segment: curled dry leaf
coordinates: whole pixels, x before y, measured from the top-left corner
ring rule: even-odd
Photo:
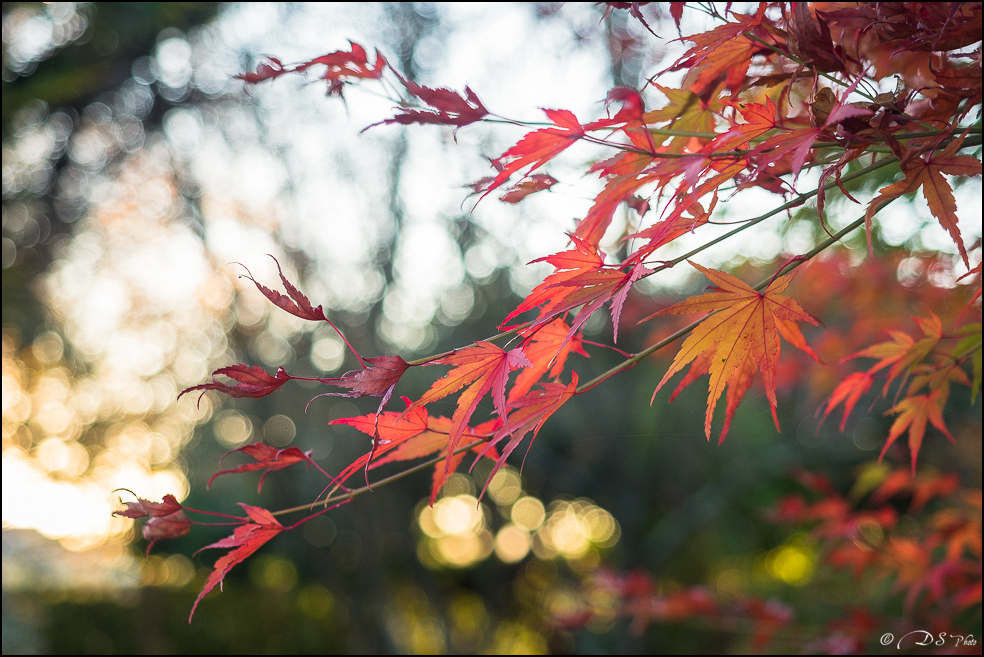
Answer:
[[[202,390],[202,396],[206,390],[215,390],[236,398],[258,398],[271,394],[292,378],[282,367],[278,368],[276,375],[272,376],[266,373],[262,368],[240,364],[215,370],[212,375],[214,381],[187,388],[178,394],[178,400],[185,394],[195,390]],[[226,376],[237,382],[231,385],[215,380],[216,375]]]

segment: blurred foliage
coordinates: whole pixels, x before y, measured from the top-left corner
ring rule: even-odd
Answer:
[[[75,40],[57,49],[48,58],[26,63],[20,72],[10,71],[5,57],[5,68],[2,80],[2,135],[7,139],[13,117],[30,102],[43,101],[50,109],[73,108],[78,112],[101,94],[116,88],[130,77],[132,63],[141,57],[152,54],[159,34],[168,27],[184,31],[210,20],[216,15],[220,2],[95,2],[79,4],[78,11],[85,21],[85,28]],[[10,13],[25,9],[37,12],[38,3],[4,2],[2,8],[4,22]]]

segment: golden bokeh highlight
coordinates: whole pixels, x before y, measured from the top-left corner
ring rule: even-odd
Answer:
[[[531,541],[529,532],[525,528],[512,524],[507,524],[496,534],[494,547],[496,556],[504,563],[515,563],[526,557],[531,548]]]
[[[450,567],[461,568],[470,566],[488,557],[493,550],[493,537],[488,528],[487,507],[479,504],[477,499],[471,494],[460,494],[439,499],[432,508],[423,503],[418,515],[418,525],[424,536],[418,546],[418,555],[423,563],[431,567]]]
[[[301,612],[308,617],[316,620],[320,620],[329,617],[335,609],[336,605],[334,597],[326,588],[318,585],[309,585],[299,592],[297,601]]]
[[[546,515],[545,509],[542,502],[538,499],[534,497],[526,496],[515,502],[512,507],[510,513],[511,520],[518,526],[528,531],[534,531],[540,527],[545,519]]]
[[[396,647],[398,653],[418,655],[423,654],[445,654],[447,650],[447,641],[444,623],[428,599],[426,593],[414,586],[406,586],[397,590],[386,607],[384,618],[384,626],[390,639]]]
[[[510,505],[522,495],[522,483],[519,475],[512,467],[504,467],[497,472],[488,486],[488,493],[491,497],[498,505],[505,506]]]
[[[479,563],[494,553],[501,562],[511,564],[520,562],[532,552],[540,560],[566,559],[581,571],[595,567],[600,563],[599,549],[614,547],[620,537],[620,529],[612,514],[585,498],[570,501],[556,498],[547,509],[541,500],[524,492],[520,474],[507,465],[498,471],[486,490],[495,503],[502,524],[493,536],[492,510],[477,500],[473,493],[481,482],[461,473],[453,474],[442,489],[440,498],[431,508],[425,499],[416,507],[417,526],[421,534],[417,547],[417,558],[428,568],[465,568]]]
[[[765,557],[765,568],[770,576],[781,581],[794,586],[804,586],[812,580],[815,556],[805,536],[797,533],[783,544],[772,550]]]
[[[593,549],[613,547],[620,537],[620,529],[617,522],[609,512],[597,506],[587,498],[580,498],[571,502],[564,500],[556,500],[550,503],[545,521],[536,533],[533,548],[536,555],[543,559],[559,556],[571,561],[587,558]]]

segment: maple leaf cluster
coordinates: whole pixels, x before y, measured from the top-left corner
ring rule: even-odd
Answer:
[[[893,582],[892,593],[903,593],[906,616],[924,615],[934,609],[957,613],[981,602],[981,489],[961,489],[956,475],[923,474],[915,475],[903,469],[891,470],[877,464],[860,476],[849,498],[838,493],[824,476],[803,472],[798,477],[807,494],[793,494],[780,499],[771,514],[775,522],[813,526],[812,535],[823,544],[826,562],[836,569],[848,572],[856,579],[869,572],[875,579]],[[919,517],[921,532],[898,528],[900,517],[898,507],[908,500],[906,511],[909,517]],[[922,511],[936,499],[946,501],[924,517]]]
[[[980,244],[964,244],[951,179],[981,176],[981,160],[965,151],[982,145],[980,126],[970,121],[981,102],[981,6],[977,3],[877,3],[853,5],[761,3],[748,15],[714,4],[701,7],[719,24],[711,30],[679,39],[692,45],[642,90],[616,87],[605,98],[605,114],[585,123],[568,109],[542,109],[550,124],[532,129],[491,162],[493,173],[470,186],[481,202],[497,189],[510,205],[555,187],[558,180],[544,170],[578,141],[595,144],[614,153],[587,168],[603,182],[588,211],[569,228],[570,248],[536,259],[554,268],[500,324],[499,336],[411,362],[397,355],[361,356],[320,306],[316,306],[278,269],[285,295],[246,275],[272,304],[303,320],[328,323],[347,344],[361,367],[336,377],[305,378],[240,363],[216,369],[211,381],[185,389],[258,399],[299,378],[339,389],[317,396],[378,397],[376,413],[333,420],[371,437],[369,450],[332,477],[297,447],[281,450],[257,443],[237,449],[255,461],[215,475],[263,471],[262,477],[301,462],[319,468],[329,482],[315,502],[327,509],[370,489],[370,471],[390,463],[423,459],[433,465],[431,503],[469,450],[494,461],[489,481],[528,435],[531,444],[546,421],[571,399],[684,337],[676,356],[654,388],[653,398],[673,376],[688,368],[672,396],[706,374],[710,377],[704,427],[710,441],[718,401],[726,396],[722,442],[745,395],[759,375],[778,431],[777,394],[781,339],[819,363],[799,324],[821,325],[792,295],[794,270],[863,227],[874,256],[874,216],[895,199],[921,191],[932,214],[952,240],[968,276],[980,277]],[[883,395],[898,381],[900,393],[889,412],[897,415],[881,454],[908,430],[913,472],[928,424],[952,439],[942,416],[952,382],[980,388],[980,323],[966,323],[949,334],[932,313],[916,320],[923,335],[917,339],[894,328],[890,340],[863,349],[852,356],[878,359],[868,371],[851,374],[834,388],[823,417],[843,403],[845,419],[878,376],[886,376]],[[395,115],[374,125],[431,124],[456,130],[496,116],[474,91],[427,87],[405,77],[377,51],[371,63],[365,48],[352,42],[351,47],[291,66],[271,58],[240,78],[251,86],[291,74],[315,75],[326,83],[328,96],[341,96],[346,86],[394,77]],[[815,199],[815,220],[830,237],[778,267],[773,276],[755,285],[695,261],[709,246]],[[655,342],[634,354],[616,348],[623,313],[639,282],[687,261],[713,284],[709,291],[647,314]],[[216,564],[202,594],[215,587],[232,567],[286,528],[267,510],[246,504],[233,536],[208,546],[234,548]],[[682,236],[704,236],[722,201],[751,188],[776,196],[776,206],[682,256],[667,258]],[[607,305],[612,327],[612,348],[626,360],[584,384],[567,364],[570,354],[588,355],[583,329],[590,316]],[[858,204],[848,185],[894,164],[901,178],[878,189],[857,220],[832,235],[827,222],[827,194],[838,193]],[[161,507],[141,501],[123,513],[149,516],[144,536],[153,542],[191,528],[173,497]],[[416,400],[404,397],[403,411],[385,410],[408,368],[443,365],[450,369]],[[671,598],[639,597],[647,611],[628,614],[653,619],[704,604],[697,593]],[[746,610],[765,628],[781,624],[780,614],[758,607]],[[431,416],[427,406],[456,394],[452,417]],[[609,3],[608,11],[627,11],[645,23],[639,3]],[[700,314],[700,320],[676,330],[667,315]],[[493,416],[473,423],[481,401],[491,397]],[[682,73],[680,89],[658,84],[660,74]],[[361,469],[367,486],[353,490],[344,484]],[[670,3],[670,12],[679,30],[685,3]],[[979,286],[964,314],[979,312]],[[616,234],[618,212],[624,212],[627,228]],[[617,258],[601,249],[614,241]],[[647,109],[647,97],[660,105]]]

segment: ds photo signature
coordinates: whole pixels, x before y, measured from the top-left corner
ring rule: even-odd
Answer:
[[[958,635],[942,632],[936,635],[924,630],[915,630],[900,637],[896,645],[896,649],[901,649],[903,641],[908,644],[911,640],[912,645],[923,646],[944,646],[948,645],[953,647],[972,646],[977,645],[977,639],[972,635]],[[895,636],[891,633],[884,633],[880,639],[881,645],[887,646],[895,642]]]

